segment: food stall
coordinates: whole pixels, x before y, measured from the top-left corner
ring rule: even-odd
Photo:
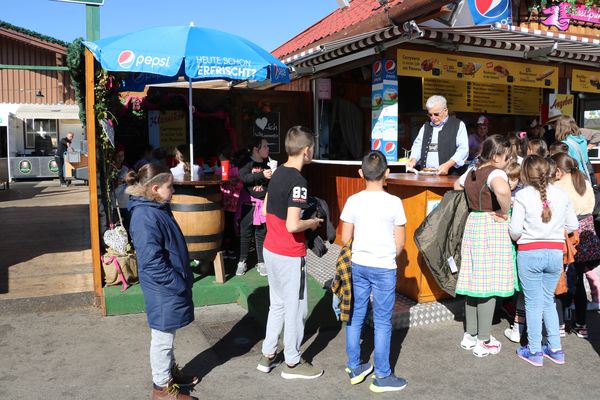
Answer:
[[[63,137],[69,132],[75,133],[72,147],[77,154],[82,154],[85,160],[85,144],[82,124],[79,120],[78,111],[78,106],[72,105],[15,104],[3,104],[0,108],[0,120],[5,121],[3,133],[5,139],[1,141],[4,150],[0,152],[0,171],[4,165],[7,170],[7,181],[18,179],[41,179],[58,177],[58,167],[54,156],[58,142]]]

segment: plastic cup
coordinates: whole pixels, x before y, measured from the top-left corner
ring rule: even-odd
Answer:
[[[276,171],[278,165],[278,161],[273,159],[270,159],[268,163],[269,166],[272,171],[275,172],[275,169]]]
[[[228,160],[222,160],[221,163],[221,179],[224,180],[229,180],[230,161]]]

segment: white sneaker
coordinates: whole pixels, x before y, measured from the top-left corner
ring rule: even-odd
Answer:
[[[474,348],[476,346],[477,342],[477,337],[471,335],[466,332],[465,332],[462,340],[460,344],[461,348],[465,349],[466,350],[470,350]]]
[[[243,261],[239,261],[237,265],[236,274],[236,275],[241,276],[245,274],[247,269],[247,265],[245,260]]]
[[[266,276],[268,275],[266,267],[267,266],[263,263],[257,263],[256,265],[256,269],[258,273],[262,276]]]
[[[519,330],[518,332],[518,327],[515,331],[514,327],[512,328],[508,328],[504,330],[504,335],[511,341],[515,343],[520,343],[520,340],[521,336]]]
[[[483,357],[487,356],[491,354],[493,355],[499,353],[501,349],[501,343],[496,339],[492,336],[490,336],[489,343],[485,343],[484,341],[478,340],[476,345],[473,349],[473,355],[479,357]]]

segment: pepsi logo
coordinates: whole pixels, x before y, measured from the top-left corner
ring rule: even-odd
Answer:
[[[118,59],[118,63],[121,68],[128,69],[132,66],[135,60],[135,55],[132,51],[128,50],[123,50],[119,55]]]
[[[474,0],[476,11],[482,16],[488,18],[495,18],[499,17],[503,15],[510,5],[510,0]]]
[[[376,61],[373,65],[373,70],[376,75],[381,73],[382,67],[382,65],[381,61]]]
[[[385,144],[385,153],[388,154],[392,154],[396,149],[396,144],[393,142],[389,142]]]
[[[391,60],[387,60],[385,64],[385,70],[388,72],[395,72],[396,68],[396,64],[395,61]]]
[[[376,150],[381,151],[381,139],[375,139],[373,142],[372,146],[372,150]]]

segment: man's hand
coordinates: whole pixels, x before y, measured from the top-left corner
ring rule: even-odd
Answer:
[[[448,163],[444,163],[439,166],[436,173],[438,175],[448,175],[449,170],[451,167]]]
[[[414,168],[417,162],[417,160],[413,158],[410,158],[406,165],[408,169],[409,168]]]

